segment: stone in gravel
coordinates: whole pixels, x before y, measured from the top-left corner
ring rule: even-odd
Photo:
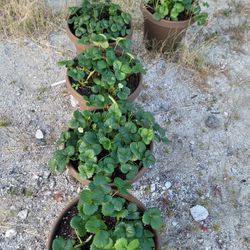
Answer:
[[[205,125],[210,128],[215,129],[219,127],[220,126],[220,122],[218,118],[214,115],[210,115],[210,117],[209,115],[205,122]]]
[[[45,171],[43,174],[43,178],[46,179],[48,179],[50,177],[51,173],[50,171]]]
[[[190,210],[192,216],[195,221],[201,221],[205,220],[208,216],[209,214],[206,208],[200,205],[195,205],[197,206],[192,207]]]
[[[44,140],[44,135],[42,131],[43,130],[38,129],[36,132],[36,136],[35,134],[36,139],[42,140],[43,138]]]
[[[70,99],[72,107],[74,107],[74,108],[78,106],[79,103],[78,102],[72,95],[70,95]]]
[[[165,188],[168,189],[172,186],[171,181],[170,183],[169,181],[165,183]]]
[[[23,220],[27,218],[28,214],[28,209],[25,209],[23,210],[18,213],[18,217]]]
[[[157,189],[156,188],[155,184],[151,184],[151,192],[153,192]]]
[[[17,234],[16,230],[14,229],[10,229],[5,232],[5,237],[8,238],[14,238]]]

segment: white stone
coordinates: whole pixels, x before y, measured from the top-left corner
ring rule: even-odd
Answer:
[[[44,134],[43,133],[39,128],[36,132],[36,136],[35,134],[36,139],[39,139],[40,140],[44,138]]]
[[[176,221],[172,221],[172,225],[175,226],[179,225],[178,224]]]
[[[74,107],[74,108],[78,106],[79,103],[78,102],[72,95],[70,95],[70,99],[72,107]]]
[[[23,210],[18,213],[18,217],[23,220],[27,218],[28,214],[28,209],[25,209]]]
[[[151,184],[151,192],[153,192],[157,189],[156,188],[155,184]]]
[[[16,230],[14,229],[10,229],[5,232],[5,237],[8,238],[14,238],[17,234]]]
[[[169,181],[165,183],[165,188],[168,189],[172,186],[171,181],[170,183]]]
[[[206,208],[200,205],[195,205],[197,206],[192,207],[190,210],[192,216],[195,221],[201,221],[205,220],[208,216],[209,214]]]

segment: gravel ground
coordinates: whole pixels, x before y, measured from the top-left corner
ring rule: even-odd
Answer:
[[[158,162],[141,180],[134,184],[132,192],[148,206],[156,206],[161,209],[166,225],[162,232],[163,249],[222,249],[239,250],[250,249],[249,221],[250,201],[250,180],[249,176],[250,144],[249,136],[250,132],[250,70],[250,35],[247,20],[247,10],[234,2],[216,1],[217,5],[212,10],[213,17],[206,28],[200,31],[195,27],[191,28],[187,34],[186,43],[195,38],[193,52],[186,54],[185,59],[191,63],[194,56],[198,62],[185,67],[176,56],[169,57],[146,51],[142,41],[142,31],[136,30],[133,38],[135,52],[143,62],[148,71],[143,80],[145,87],[137,102],[147,110],[152,111],[160,124],[165,128],[170,139],[170,144],[166,146],[155,145],[155,154]],[[65,127],[74,109],[64,85],[51,86],[51,84],[64,79],[65,71],[57,66],[56,61],[74,55],[74,49],[64,33],[54,33],[49,36],[48,40],[37,43],[27,38],[22,46],[8,40],[0,40],[0,124],[1,167],[0,180],[0,250],[45,250],[45,243],[53,221],[66,204],[80,192],[81,186],[65,173],[61,175],[48,172],[47,163],[56,147],[55,141],[60,133]],[[36,139],[37,129],[42,131],[43,139]]]

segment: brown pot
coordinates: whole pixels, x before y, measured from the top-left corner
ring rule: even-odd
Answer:
[[[52,250],[52,248],[53,240],[55,239],[57,231],[64,216],[68,211],[78,203],[79,199],[80,198],[75,198],[74,200],[67,205],[57,218],[53,226],[52,225],[52,229],[50,232],[46,246],[46,250]],[[145,205],[133,196],[131,195],[126,195],[126,196],[119,194],[116,195],[126,199],[127,200],[136,204],[139,209],[144,212],[146,209]],[[152,229],[152,231],[155,237],[155,250],[161,250],[160,236],[158,232]]]
[[[67,74],[66,76],[66,86],[69,93],[71,95],[78,101],[80,108],[81,111],[88,110],[92,111],[93,110],[97,110],[98,108],[92,106],[92,107],[87,106],[87,104],[83,97],[83,96],[80,95],[72,86],[69,78]],[[142,82],[142,76],[140,73],[140,78],[139,83],[137,87],[133,93],[126,99],[129,101],[134,101],[139,95],[143,87]]]
[[[92,44],[86,45],[78,43],[78,38],[74,35],[70,29],[68,22],[67,23],[66,28],[66,32],[68,36],[75,46],[76,48],[77,54],[79,54],[83,52],[89,48],[93,47],[95,46],[91,45]],[[126,36],[126,39],[131,39],[132,37],[133,32],[132,25],[131,26],[131,34]],[[117,46],[116,49],[116,51],[121,52],[124,50],[121,47]],[[115,47],[115,42],[111,43],[110,44],[111,47]]]
[[[171,50],[176,48],[176,47],[180,42],[182,38],[185,34],[188,27],[192,22],[191,18],[187,20],[181,21],[174,21],[164,20],[158,21],[154,20],[152,13],[150,12],[144,4],[141,4],[141,10],[143,14],[144,20],[144,38],[148,43],[148,47],[153,48],[165,50]]]
[[[82,180],[79,175],[78,171],[74,168],[72,164],[70,162],[67,167],[69,174],[82,184],[82,185],[87,186],[89,185],[90,181],[91,180]],[[135,177],[134,179],[127,181],[131,184],[132,184],[138,180],[146,173],[147,170],[148,169],[143,167],[143,168],[140,169],[138,173]],[[153,151],[153,142],[151,142],[150,146],[150,150]],[[112,187],[115,185],[111,185]]]

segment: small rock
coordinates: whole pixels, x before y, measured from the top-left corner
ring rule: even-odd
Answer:
[[[151,184],[151,192],[153,192],[157,189],[156,188],[155,184]]]
[[[74,107],[74,108],[78,106],[79,103],[78,102],[72,95],[70,95],[70,99],[72,107]]]
[[[23,210],[18,213],[18,217],[23,220],[27,218],[28,214],[28,209],[25,209]]]
[[[208,216],[209,214],[206,208],[200,205],[195,205],[197,206],[192,207],[190,210],[192,216],[195,221],[200,221],[205,220]]]
[[[46,179],[48,179],[50,177],[51,173],[50,171],[45,171],[43,174],[43,178]]]
[[[5,237],[8,238],[14,238],[17,234],[16,230],[14,229],[10,229],[5,232]]]
[[[56,182],[53,178],[50,182],[49,187],[52,191],[54,189],[56,185]]]
[[[43,138],[44,140],[44,135],[42,131],[43,130],[38,129],[36,132],[36,136],[35,134],[36,139],[42,140]]]
[[[214,115],[210,115],[210,117],[209,115],[205,122],[205,125],[210,128],[215,129],[219,127],[220,126],[220,122],[218,118]]]
[[[172,221],[172,225],[175,226],[179,225],[178,224],[176,221]]]
[[[165,183],[165,188],[168,189],[172,186],[171,181],[170,183],[169,181]]]

